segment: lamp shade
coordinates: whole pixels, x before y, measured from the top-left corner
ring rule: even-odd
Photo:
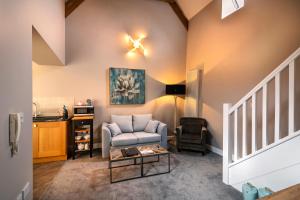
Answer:
[[[185,85],[175,84],[173,85],[166,85],[166,94],[169,95],[185,95],[186,91],[186,89]]]

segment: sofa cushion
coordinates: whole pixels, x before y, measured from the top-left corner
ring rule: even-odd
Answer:
[[[147,143],[160,142],[161,138],[161,135],[160,135],[156,133],[137,132],[134,132],[133,134],[137,137],[137,141],[139,144],[143,143]]]
[[[133,129],[135,132],[140,131],[144,131],[145,128],[148,123],[152,118],[152,114],[135,114],[137,115],[133,115]]]
[[[123,133],[114,137],[112,137],[112,141],[111,142],[112,146],[124,146],[137,144],[138,140],[138,138],[132,133]]]
[[[113,137],[114,136],[118,136],[116,135],[122,134],[122,132],[118,125],[116,125],[118,124],[114,122],[112,123],[107,125],[107,126],[109,129]]]
[[[132,117],[131,115],[112,115],[111,117],[111,121],[117,123],[123,133],[129,133],[133,132]]]
[[[145,132],[150,133],[155,133],[157,132],[157,128],[158,128],[160,122],[156,120],[150,120],[146,126],[144,130]]]

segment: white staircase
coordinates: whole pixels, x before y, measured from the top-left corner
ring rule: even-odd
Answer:
[[[268,187],[275,191],[300,183],[300,130],[295,130],[295,104],[300,102],[295,102],[295,61],[300,54],[300,48],[299,48],[291,55],[261,82],[238,102],[234,105],[228,104],[223,104],[223,182],[232,186],[241,191],[242,184],[249,182],[258,187]],[[281,115],[283,105],[281,92],[285,92],[281,86],[283,81],[281,79],[284,70],[288,70],[288,80],[287,103],[288,115]],[[282,120],[287,120],[287,134],[282,133]],[[274,107],[270,113],[269,98],[274,98]],[[270,91],[271,82],[274,82],[274,90]],[[275,124],[270,128],[271,120]],[[268,94],[275,92],[272,97]],[[258,100],[258,93],[262,95]]]

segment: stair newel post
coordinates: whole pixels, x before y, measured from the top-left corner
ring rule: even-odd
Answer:
[[[229,109],[231,108],[231,104],[223,104],[223,181],[225,184],[229,184],[229,165],[231,161],[230,148],[230,124],[229,117],[230,119]]]

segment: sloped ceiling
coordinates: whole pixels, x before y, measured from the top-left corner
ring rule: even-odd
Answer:
[[[183,11],[188,20],[192,19],[192,18],[206,6],[211,2],[213,1],[211,0],[176,0],[179,5]]]
[[[32,60],[38,64],[41,65],[47,65],[64,66],[64,65],[57,56],[38,32],[33,26],[32,31]]]

